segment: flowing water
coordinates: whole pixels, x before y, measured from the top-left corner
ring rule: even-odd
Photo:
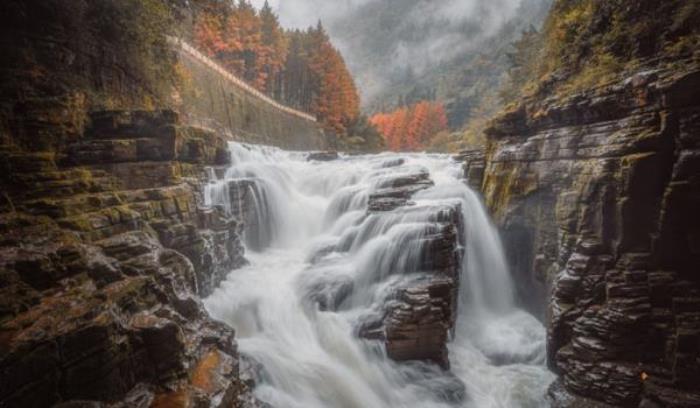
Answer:
[[[554,376],[544,368],[545,331],[540,322],[514,305],[513,283],[505,263],[498,235],[488,219],[478,196],[460,180],[460,165],[444,155],[412,154],[389,154],[349,157],[330,162],[307,162],[304,154],[231,143],[232,165],[221,180],[213,181],[204,191],[208,205],[220,205],[233,215],[246,219],[245,241],[250,265],[232,272],[205,304],[212,315],[236,328],[240,352],[258,364],[256,397],[278,408],[346,407],[350,408],[419,407],[545,407],[544,392]],[[436,209],[442,205],[460,209],[464,232],[457,321],[448,346],[451,367],[449,373],[434,365],[421,362],[395,362],[388,358],[381,342],[361,339],[357,328],[380,311],[397,287],[419,279],[425,273],[415,266],[421,249],[415,238],[434,229]],[[397,175],[427,173],[435,184],[412,196],[413,205],[386,212],[368,213],[368,195]],[[247,206],[230,194],[231,180],[236,180],[246,193]],[[321,298],[334,307],[318,307]]]

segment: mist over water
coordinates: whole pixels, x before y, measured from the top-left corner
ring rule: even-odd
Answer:
[[[244,233],[250,265],[232,272],[205,304],[212,315],[236,328],[240,352],[256,363],[257,397],[275,407],[478,407],[545,407],[544,392],[554,377],[545,369],[545,332],[540,322],[514,305],[512,282],[497,235],[477,195],[460,180],[460,165],[444,155],[413,154],[346,157],[332,162],[306,162],[304,154],[231,143],[233,163],[221,180],[213,181],[205,190],[207,205],[221,205],[229,212],[241,211],[241,203],[232,203],[228,188],[232,179],[245,183],[253,207],[246,210],[249,225]],[[359,338],[358,327],[380,312],[397,287],[424,278],[425,272],[416,267],[421,241],[416,239],[436,229],[436,208],[459,205],[464,226],[464,242],[457,321],[449,346],[450,372],[423,362],[394,362],[388,358],[381,342]],[[369,194],[399,174],[411,175],[427,171],[435,184],[412,197],[414,205],[385,212],[367,212]],[[319,308],[319,299],[328,304],[338,301],[337,307]],[[406,162],[394,167],[400,157]]]

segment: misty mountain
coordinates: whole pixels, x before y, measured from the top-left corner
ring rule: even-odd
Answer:
[[[407,104],[423,99],[437,99],[446,103],[451,127],[458,128],[468,120],[471,112],[484,105],[494,105],[495,101],[482,101],[496,98],[497,90],[508,67],[507,52],[523,30],[541,25],[552,0],[348,0],[331,2],[324,0],[280,0],[271,2],[284,26],[303,26],[314,23],[314,19],[321,19],[328,30],[335,45],[341,50],[361,92],[364,110],[370,112],[388,110],[400,104]]]
[[[361,5],[345,19],[327,22],[329,30],[343,52],[362,92],[364,109],[369,111],[386,110],[402,103],[408,104],[421,99],[437,99],[445,102],[452,127],[459,127],[467,121],[471,111],[478,108],[486,96],[493,98],[508,67],[507,53],[511,43],[519,37],[522,31],[541,24],[549,8],[550,0],[475,0],[471,1],[375,0]]]

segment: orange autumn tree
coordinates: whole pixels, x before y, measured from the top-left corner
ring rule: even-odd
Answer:
[[[351,123],[355,121],[359,114],[359,96],[353,79],[347,68],[341,55],[332,45],[328,36],[320,23],[318,27],[311,34],[313,47],[310,51],[309,67],[311,74],[315,77],[318,88],[312,98],[310,109],[324,125],[328,129],[333,131],[337,134],[344,134]]]
[[[261,91],[267,91],[272,88],[275,80],[279,80],[278,76],[286,57],[286,42],[280,38],[281,29],[269,6],[264,7],[259,15],[253,6],[246,0],[240,0],[236,5],[232,5],[227,9],[217,9],[201,13],[196,20],[194,30],[194,39],[196,46],[210,56],[218,60],[223,66]]]
[[[266,75],[266,93],[278,99],[282,96],[282,75],[289,50],[289,41],[280,25],[279,20],[266,0],[259,14],[261,22],[261,32],[263,45],[266,49],[262,57],[262,62]]]
[[[425,149],[429,144],[431,139],[440,132],[448,129],[448,120],[443,104],[438,102],[422,101],[408,107],[401,107],[391,112],[375,114],[369,121],[377,128],[384,137],[388,148],[395,151],[415,151]]]
[[[216,56],[219,52],[223,51],[228,47],[223,37],[223,27],[225,20],[214,14],[204,13],[198,17],[194,27],[194,40],[199,49],[210,56]]]
[[[340,136],[346,136],[357,122],[360,115],[358,90],[340,52],[333,46],[321,23],[304,31],[298,30],[285,32],[280,26],[278,18],[266,1],[259,13],[247,0],[239,0],[236,4],[216,3],[218,7],[202,12],[196,19],[193,38],[197,47],[220,62],[225,68],[263,92],[288,105],[315,115],[326,129]]]

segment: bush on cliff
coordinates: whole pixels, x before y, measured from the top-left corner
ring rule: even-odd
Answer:
[[[510,72],[510,83],[501,93],[507,101],[515,101],[518,96],[549,93],[568,94],[592,88],[614,80],[626,71],[642,65],[653,65],[672,63],[680,58],[700,58],[700,2],[680,0],[558,0],[554,3],[541,33],[525,32],[521,40],[514,44],[513,67]]]

